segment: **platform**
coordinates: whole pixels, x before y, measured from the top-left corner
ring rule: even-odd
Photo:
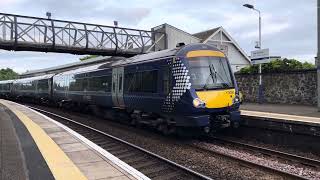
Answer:
[[[149,178],[119,159],[93,143],[79,134],[65,126],[39,113],[24,106],[5,100],[0,100],[0,179],[75,179],[79,180],[84,179],[111,179],[115,180],[142,179],[149,179]]]
[[[245,125],[258,127],[262,127],[270,129],[282,130],[292,132],[320,136],[320,112],[318,112],[316,107],[310,106],[293,105],[273,104],[261,104],[249,103],[245,103],[241,105],[241,112],[242,124]]]

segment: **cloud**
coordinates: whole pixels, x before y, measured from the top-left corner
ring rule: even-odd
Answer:
[[[15,7],[14,11],[18,13],[19,12],[25,12],[22,14],[27,15],[45,17],[45,13],[48,11],[52,13],[52,18],[76,21],[95,23],[103,22],[107,25],[113,25],[113,20],[117,20],[121,23],[128,25],[135,25],[144,18],[150,13],[151,9],[143,6],[138,6],[126,7],[119,3],[113,3],[112,1],[96,0],[81,0],[81,3],[77,0],[68,0],[64,1],[52,0],[24,0]]]
[[[126,27],[144,29],[148,29],[163,23],[168,23],[190,33],[194,33],[220,26],[223,26],[248,54],[254,49],[254,42],[258,40],[258,17],[256,12],[241,6],[246,3],[254,4],[256,8],[260,9],[262,13],[262,41],[263,48],[270,48],[271,55],[280,55],[284,57],[298,58],[312,62],[316,52],[316,1],[268,0],[263,1],[249,0],[234,0],[230,1],[210,0],[187,0],[183,1],[179,0],[159,0],[155,1],[137,0],[123,0],[119,1],[113,0],[67,0],[63,1],[55,0],[0,0],[0,4],[2,11],[9,13],[13,13],[25,15],[45,17],[45,12],[48,11],[52,12],[53,18],[84,22],[112,25],[114,20],[119,21],[119,26]],[[0,68],[8,66],[13,67],[20,72],[45,67],[77,61],[79,56],[49,53],[13,52],[0,51]]]

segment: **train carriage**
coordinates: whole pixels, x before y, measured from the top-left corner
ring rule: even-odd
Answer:
[[[13,80],[7,80],[5,81],[0,81],[0,97],[3,98],[10,98],[12,91]]]
[[[13,81],[13,88],[12,93],[15,98],[18,99],[22,100],[26,99],[31,100],[37,102],[48,102],[52,97],[51,98],[52,93],[51,90],[52,82],[52,78],[54,74],[48,74],[46,75],[38,76],[34,77],[19,79]]]

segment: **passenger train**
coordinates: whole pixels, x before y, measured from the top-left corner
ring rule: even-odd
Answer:
[[[61,73],[7,81],[0,81],[0,95],[5,98],[24,99],[31,99],[38,102],[50,104],[56,104],[62,107],[73,108],[90,107],[96,112],[112,119],[125,119],[136,125],[147,124],[166,134],[177,132],[187,133],[196,132],[204,133],[230,126],[238,126],[240,119],[239,104],[239,94],[237,84],[228,60],[224,53],[214,47],[203,44],[190,44],[175,48],[136,56],[130,58],[112,57],[102,64],[94,65]]]

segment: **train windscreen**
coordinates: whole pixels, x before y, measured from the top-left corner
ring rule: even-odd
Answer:
[[[234,87],[234,83],[232,79],[230,67],[228,63],[226,58],[207,56],[209,57],[195,57],[189,58],[189,68],[192,86],[197,90],[223,89],[232,88]]]

